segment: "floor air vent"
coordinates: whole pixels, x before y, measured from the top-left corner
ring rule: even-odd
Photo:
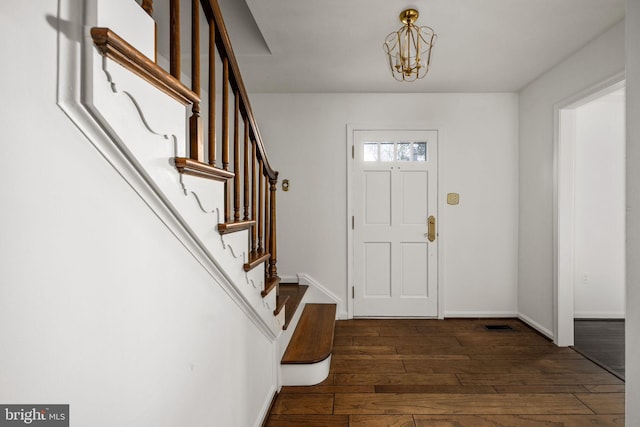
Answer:
[[[514,330],[511,327],[511,326],[503,324],[499,324],[497,325],[484,325],[484,329],[492,331],[496,330],[495,331]]]

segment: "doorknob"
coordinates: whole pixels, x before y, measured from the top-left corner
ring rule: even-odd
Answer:
[[[427,236],[429,241],[432,242],[435,240],[436,236],[436,220],[434,216],[429,216],[428,221],[427,219],[428,228],[428,232]]]

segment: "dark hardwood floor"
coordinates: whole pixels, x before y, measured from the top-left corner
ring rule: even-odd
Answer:
[[[574,348],[579,352],[608,370],[623,380],[625,377],[625,320],[606,319],[602,320],[582,320],[576,319],[574,322]]]
[[[461,427],[624,426],[624,382],[570,348],[559,348],[521,322],[515,319],[377,320],[358,319],[336,322],[333,359],[329,376],[322,384],[309,387],[283,387],[274,404],[266,425],[272,427],[346,426]],[[485,324],[508,324],[512,330],[486,330]]]

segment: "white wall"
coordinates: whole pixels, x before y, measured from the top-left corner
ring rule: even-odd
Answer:
[[[640,115],[640,0],[627,0],[626,5],[626,64],[627,140],[627,165],[626,172],[627,192],[626,196],[627,206],[627,302],[626,337],[626,425],[630,427],[640,425],[640,406],[636,403],[640,401],[640,365],[637,361],[637,356],[640,352],[640,264],[638,258],[640,251],[640,123],[638,119]]]
[[[124,180],[73,125],[56,104],[58,2],[4,2],[0,8],[1,53],[13,66],[4,68],[1,84],[0,123],[4,164],[0,172],[0,273],[0,402],[20,404],[70,403],[72,426],[210,426],[214,424],[243,427],[258,424],[258,413],[273,393],[275,345],[254,324]],[[62,39],[73,38],[72,22],[61,22]]]
[[[440,251],[444,292],[444,313],[450,316],[479,315],[512,315],[516,314],[517,189],[517,94],[251,94],[251,101],[273,165],[291,183],[290,192],[278,191],[278,268],[281,275],[307,274],[342,298],[341,312],[346,313],[347,283],[347,165],[346,128],[348,124],[376,126],[401,125],[440,129],[441,177],[439,198],[443,200],[448,192],[460,192],[460,205],[447,206],[439,213]]]
[[[553,334],[554,328],[553,309],[554,305],[553,286],[553,212],[554,166],[553,140],[554,136],[554,105],[624,70],[624,23],[621,22],[531,83],[520,92],[519,125],[520,132],[519,145],[519,242],[518,265],[518,310],[520,315],[546,334]]]
[[[575,112],[575,158],[574,251],[575,260],[574,285],[574,314],[576,318],[624,318],[625,306],[625,118],[624,88],[578,107]]]

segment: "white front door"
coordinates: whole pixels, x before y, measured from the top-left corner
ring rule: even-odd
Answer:
[[[353,240],[354,316],[365,317],[389,316],[394,317],[434,317],[438,315],[437,296],[437,272],[438,246],[436,229],[437,225],[437,131],[411,131],[401,130],[363,131],[355,130],[354,135],[353,184]]]

